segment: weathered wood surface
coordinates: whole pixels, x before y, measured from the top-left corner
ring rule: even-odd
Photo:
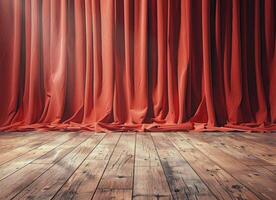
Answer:
[[[138,134],[137,137],[136,142],[135,165],[135,171],[133,195],[134,199],[152,199],[156,198],[156,199],[160,198],[165,199],[172,199],[168,183],[167,183],[165,174],[162,168],[160,160],[150,134]]]
[[[198,149],[217,164],[223,169],[229,173],[237,180],[256,194],[259,198],[272,200],[275,198],[276,192],[275,187],[276,189],[276,177],[269,171],[259,170],[255,168],[248,166],[244,164],[234,157],[214,147],[208,143],[198,139],[198,137],[190,134],[182,134],[181,137],[183,137],[186,141],[190,143]],[[267,154],[270,152],[266,152]]]
[[[122,135],[112,155],[111,156],[107,166],[100,181],[94,197],[93,199],[99,199],[99,197],[103,197],[112,199],[114,195],[118,194],[119,195],[123,195],[127,194],[131,191],[132,193],[133,183],[133,172],[134,164],[135,142],[135,134],[131,133],[127,133]],[[116,191],[115,193],[109,191]],[[110,196],[108,197],[108,195],[112,195]]]
[[[214,162],[195,147],[186,141],[179,135],[175,134],[167,135],[167,139],[171,141],[179,151],[183,157],[191,166],[201,178],[208,187],[218,199],[230,199],[228,200],[237,199],[259,199],[256,195],[241,184],[217,164]]]
[[[58,191],[62,186],[70,177],[91,152],[100,141],[104,135],[92,135],[91,136],[63,158],[55,164],[44,173],[30,185],[14,198],[19,200],[28,199],[51,199]]]
[[[56,200],[63,199],[79,199],[83,200],[102,199],[142,200],[147,199],[165,200],[174,199],[199,199],[252,200],[256,199],[273,200],[276,196],[276,133],[268,134],[246,133],[120,133],[64,132],[35,132],[23,133],[14,133],[0,133],[0,200],[17,199],[52,199]]]
[[[55,196],[54,199],[58,200],[62,199],[66,200],[69,199],[79,199],[86,200],[84,199],[90,200],[97,188],[98,184],[107,165],[110,157],[120,137],[120,134],[110,134],[104,138],[97,146],[70,178],[62,187],[59,191]]]
[[[171,142],[161,133],[153,133],[152,136],[156,146],[161,162],[173,195],[174,199],[185,199],[189,200],[206,199],[216,199],[212,193],[186,160],[183,159],[181,155]]]

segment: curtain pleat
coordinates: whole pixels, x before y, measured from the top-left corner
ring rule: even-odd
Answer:
[[[276,2],[272,0],[234,0],[228,1],[214,0],[43,0],[0,0],[0,131],[57,130],[124,131],[186,131],[190,130],[203,131],[276,131],[276,69],[275,32],[276,22],[275,18]]]

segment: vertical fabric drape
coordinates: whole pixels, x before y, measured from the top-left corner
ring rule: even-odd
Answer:
[[[60,130],[125,131],[165,131],[188,130],[208,131],[219,130],[271,131],[276,129],[276,53],[275,49],[276,7],[275,0],[149,0],[0,0],[0,130],[15,131],[37,129]]]

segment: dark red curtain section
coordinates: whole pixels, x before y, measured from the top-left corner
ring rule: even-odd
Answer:
[[[60,130],[125,131],[146,131],[197,130],[201,131],[226,130],[269,131],[276,130],[276,55],[275,46],[276,0],[112,0],[0,0],[0,130],[15,131],[35,129]]]

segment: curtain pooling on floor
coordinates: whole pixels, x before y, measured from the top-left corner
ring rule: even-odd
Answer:
[[[59,130],[126,131],[169,131],[186,130],[211,131],[215,130],[230,131],[234,130],[257,131],[267,131],[276,130],[276,83],[275,18],[276,2],[272,0],[234,0],[228,1],[210,0],[39,0],[0,0],[0,130],[13,131],[36,129]]]

